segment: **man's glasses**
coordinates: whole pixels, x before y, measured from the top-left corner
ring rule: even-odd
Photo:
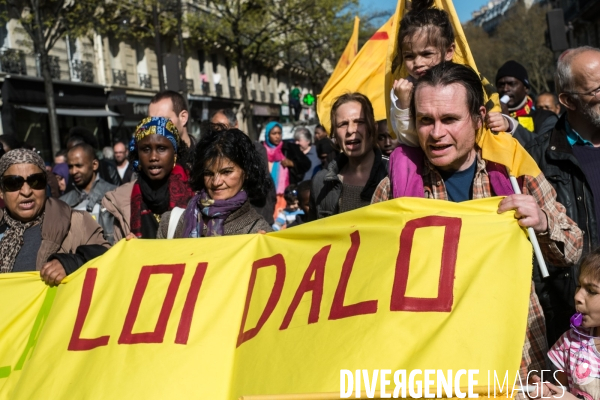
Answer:
[[[29,176],[25,178],[19,175],[7,175],[3,176],[0,180],[0,184],[3,190],[8,192],[12,192],[20,190],[23,186],[26,181],[30,188],[34,190],[41,190],[46,188],[47,180],[45,173],[36,173]]]
[[[599,93],[600,95],[600,87],[597,88],[591,91],[582,93],[580,92],[564,92],[568,94],[581,95],[586,95],[595,97],[596,99],[600,99]]]

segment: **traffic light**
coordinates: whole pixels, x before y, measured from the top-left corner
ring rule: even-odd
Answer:
[[[303,97],[303,103],[308,106],[309,106],[313,105],[315,101],[315,97],[310,92]]]

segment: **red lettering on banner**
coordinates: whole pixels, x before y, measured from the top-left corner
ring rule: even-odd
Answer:
[[[84,279],[80,301],[73,331],[68,347],[68,351],[82,351],[91,350],[97,347],[105,346],[108,344],[110,336],[108,335],[91,339],[89,338],[81,338],[82,330],[89,311],[97,275],[97,268],[88,268]]]
[[[287,329],[300,302],[303,296],[307,292],[312,291],[312,295],[311,306],[308,320],[308,324],[310,324],[318,322],[322,297],[323,293],[324,275],[325,266],[331,245],[322,248],[312,259],[304,275],[300,284],[288,309],[279,330],[283,330]],[[310,279],[314,276],[314,279]]]
[[[164,265],[146,266],[142,267],[132,298],[118,342],[120,344],[155,343],[163,343],[166,328],[185,269],[185,264],[174,264],[172,265]],[[139,310],[144,295],[151,275],[155,274],[171,274],[172,276],[154,331],[150,332],[134,333],[132,332]]]
[[[451,312],[453,303],[453,293],[458,246],[462,222],[461,218],[436,216],[429,216],[409,221],[402,230],[400,238],[400,248],[397,260],[390,307],[390,311],[439,312]],[[409,273],[410,259],[415,231],[420,228],[441,226],[445,227],[444,239],[442,251],[440,276],[438,287],[438,298],[425,298],[407,297],[406,292]]]
[[[176,336],[175,343],[178,344],[187,344],[189,336],[192,321],[199,292],[207,269],[208,263],[204,262],[198,264],[190,285],[190,288],[188,292],[182,312]]]
[[[236,347],[256,336],[264,325],[274,310],[280,298],[284,284],[286,271],[285,260],[281,254],[277,254],[271,257],[258,260],[253,263],[245,304],[244,310]],[[261,267],[276,266],[276,278],[270,295],[264,310],[260,317],[256,326],[248,331],[244,332],[245,325],[258,270]]]
[[[347,253],[342,269],[340,279],[335,293],[330,312],[329,320],[334,320],[359,315],[372,314],[377,312],[377,300],[371,300],[349,305],[344,305],[344,301],[348,284],[360,244],[360,238],[359,231],[355,231],[350,235],[351,241],[351,246]]]

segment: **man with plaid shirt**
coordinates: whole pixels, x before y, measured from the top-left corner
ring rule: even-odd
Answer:
[[[408,170],[401,164],[391,163],[389,176],[380,182],[373,196],[373,203],[404,196],[416,196],[457,202],[500,195],[508,195],[499,204],[498,213],[514,210],[520,225],[524,227],[532,227],[536,233],[545,258],[553,264],[567,266],[577,262],[581,254],[582,243],[582,233],[575,223],[566,216],[564,207],[556,201],[556,192],[541,173],[537,177],[523,176],[520,182],[523,194],[503,193],[500,183],[502,177],[508,181],[504,168],[498,164],[486,161],[476,143],[476,136],[481,133],[485,113],[483,89],[476,73],[470,68],[455,63],[445,63],[432,68],[416,83],[411,108],[411,114],[415,120],[420,149],[400,147],[395,154],[418,154],[415,173]],[[532,285],[527,328],[521,363],[521,376],[525,384],[529,371],[547,369],[545,358],[548,348],[545,335],[544,316]],[[500,179],[498,172],[505,173]]]

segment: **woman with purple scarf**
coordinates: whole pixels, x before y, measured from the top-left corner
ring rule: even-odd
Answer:
[[[201,139],[196,148],[195,159],[191,176],[191,186],[195,194],[179,218],[174,231],[173,238],[193,238],[269,232],[273,229],[254,209],[250,204],[250,200],[264,199],[273,183],[267,174],[263,159],[250,139],[239,129],[230,129],[225,131],[210,132]],[[157,238],[168,238],[171,215],[178,209],[164,213],[161,218]]]

